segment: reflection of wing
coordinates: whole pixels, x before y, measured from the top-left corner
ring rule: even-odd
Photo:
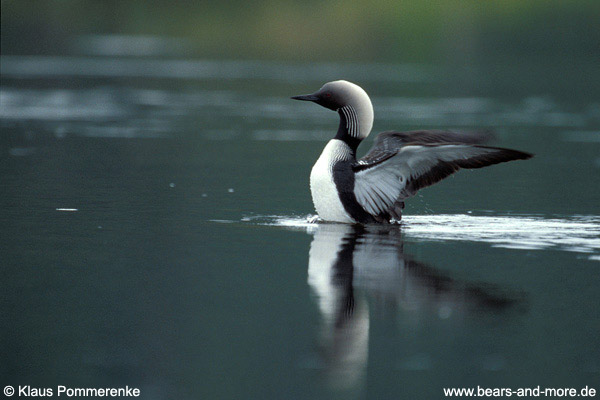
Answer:
[[[418,131],[403,133],[390,132],[379,135],[372,149],[354,165],[355,179],[355,193],[358,203],[368,212],[373,215],[389,214],[394,218],[399,219],[403,199],[412,196],[420,189],[436,183],[462,168],[479,168],[507,161],[531,158],[531,154],[509,149],[477,145],[450,141],[457,138],[457,134],[442,133],[438,131]],[[477,140],[477,136],[467,138],[472,142]],[[436,143],[434,140],[448,139]],[[416,140],[407,143],[412,137]]]
[[[492,285],[477,285],[458,281],[435,268],[414,260],[404,253],[401,226],[394,225],[356,226],[345,224],[318,224],[309,251],[308,282],[318,301],[322,319],[321,353],[331,383],[340,388],[358,386],[364,374],[368,355],[369,323],[369,308],[368,299],[376,305],[395,308],[402,307],[407,310],[434,309],[442,318],[448,318],[456,311],[472,310],[497,311],[509,308],[518,303],[519,297],[510,297]]]
[[[320,299],[328,299],[321,303],[321,310],[328,318],[332,325],[353,314],[348,297],[359,298],[360,293],[365,291],[377,298],[385,298],[386,305],[396,302],[411,303],[412,310],[431,303],[458,309],[480,309],[490,311],[505,309],[518,304],[524,298],[522,293],[508,293],[493,285],[485,284],[476,284],[457,280],[438,269],[416,260],[404,253],[401,226],[390,225],[365,227],[340,224],[320,224],[317,229],[311,247],[309,261],[309,283]]]

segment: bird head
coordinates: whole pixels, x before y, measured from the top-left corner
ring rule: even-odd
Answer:
[[[353,83],[343,80],[339,80],[326,83],[317,91],[311,94],[290,97],[296,100],[311,101],[324,107],[345,115],[346,118],[354,116],[358,125],[356,134],[359,139],[363,139],[368,136],[371,130],[374,116],[372,104],[368,95],[361,87]]]

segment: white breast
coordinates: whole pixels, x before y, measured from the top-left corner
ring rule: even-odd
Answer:
[[[342,141],[337,139],[332,139],[326,146],[321,155],[313,167],[310,176],[310,185],[313,202],[316,211],[321,219],[328,221],[348,223],[355,223],[356,221],[349,216],[342,204],[334,181],[332,168],[335,162],[350,156],[350,150],[346,144]]]

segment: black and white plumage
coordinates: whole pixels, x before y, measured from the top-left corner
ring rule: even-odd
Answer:
[[[482,133],[459,133],[436,130],[401,132],[390,131],[379,134],[371,150],[360,160],[356,160],[356,150],[361,141],[367,137],[372,129],[374,114],[370,99],[366,92],[357,85],[347,81],[341,80],[327,83],[314,94],[291,97],[293,99],[311,101],[337,112],[341,118],[336,136],[328,142],[311,172],[310,184],[313,203],[320,218],[326,221],[350,223],[367,223],[400,221],[404,200],[416,194],[419,189],[432,185],[462,168],[479,168],[507,161],[529,159],[531,154],[515,150],[481,145],[489,135]]]

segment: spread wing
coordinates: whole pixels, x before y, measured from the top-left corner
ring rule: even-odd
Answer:
[[[409,143],[435,144],[448,143],[481,144],[490,141],[494,136],[491,131],[459,132],[436,130],[416,130],[404,132],[388,131],[380,133],[376,138],[372,147],[368,153],[358,162],[364,164],[369,164],[374,163],[394,153],[403,146]]]
[[[387,146],[393,146],[398,147],[403,144],[416,142],[423,143],[458,143],[481,144],[488,142],[494,138],[493,132],[489,130],[481,131],[459,132],[444,130],[417,130],[413,131],[400,132],[394,131],[386,131],[381,133],[377,136],[372,150],[376,148],[384,148]]]
[[[353,167],[355,174],[355,193],[357,201],[366,211],[375,216],[389,214],[394,216],[400,212],[395,210],[404,199],[413,195],[420,189],[431,185],[447,177],[461,168],[479,168],[507,161],[529,158],[533,155],[524,152],[503,148],[483,146],[463,141],[453,142],[452,139],[458,139],[457,134],[438,131],[417,131],[404,133],[386,132],[378,136],[373,147],[366,156],[359,160]]]

